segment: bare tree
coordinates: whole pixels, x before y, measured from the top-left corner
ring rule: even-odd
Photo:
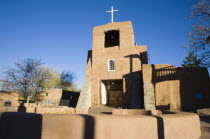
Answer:
[[[206,68],[210,67],[210,28],[210,21],[209,23],[210,17],[210,0],[203,0],[198,3],[198,4],[194,6],[192,12],[192,17],[198,21],[194,24],[193,24],[191,32],[188,35],[189,39],[188,44],[186,47],[191,51],[200,55],[200,57],[202,60],[203,66],[208,67]]]
[[[72,72],[68,71],[64,71],[60,73],[54,70],[53,68],[49,67],[44,67],[44,65],[42,61],[41,60],[33,59],[28,58],[28,59],[21,60],[15,63],[15,67],[13,68],[6,68],[4,73],[5,77],[5,79],[4,79],[6,83],[10,83],[14,86],[10,86],[10,89],[16,90],[20,93],[22,93],[24,98],[27,99],[28,104],[31,99],[31,98],[35,96],[38,92],[53,88],[63,88],[70,87],[72,84],[72,80],[73,82],[74,75]]]
[[[2,79],[1,81],[0,79],[0,91],[3,92],[14,92],[13,88],[14,88],[12,83],[9,82]]]
[[[75,78],[74,74],[72,72],[65,70],[63,72],[62,70],[61,77],[61,83],[60,84],[61,88],[65,89],[71,86],[74,78]]]
[[[52,67],[41,67],[38,72],[38,74],[36,80],[36,84],[39,89],[39,90],[44,91],[48,89],[55,88],[59,88],[60,86],[61,79],[60,78],[61,74],[53,69]]]
[[[38,92],[36,84],[36,79],[40,68],[43,64],[44,63],[40,60],[34,59],[27,58],[29,59],[21,60],[15,63],[15,67],[13,68],[7,68],[4,73],[6,81],[11,83],[14,84],[13,89],[17,90],[20,92],[18,93],[23,93],[24,98],[27,99],[27,104],[33,96],[34,94]]]

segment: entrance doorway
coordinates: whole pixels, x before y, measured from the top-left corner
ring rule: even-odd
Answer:
[[[101,99],[102,105],[105,105],[111,107],[122,107],[123,93],[123,83],[122,79],[118,79],[120,80],[102,80],[101,83]]]

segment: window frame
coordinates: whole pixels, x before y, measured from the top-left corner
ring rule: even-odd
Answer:
[[[108,71],[115,71],[116,67],[115,69],[116,66],[115,65],[115,59],[108,59]],[[110,66],[110,61],[113,61],[113,70],[109,68],[112,68],[110,67],[111,65]]]

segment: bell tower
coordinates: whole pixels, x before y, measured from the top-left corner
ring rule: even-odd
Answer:
[[[85,80],[83,85],[81,95],[78,104],[77,108],[97,107],[104,106],[130,108],[141,108],[141,98],[143,93],[142,80],[142,64],[147,64],[147,53],[146,46],[134,46],[134,34],[131,22],[129,20],[124,22],[111,22],[107,24],[99,26],[94,27],[93,32],[93,40],[92,49],[88,53],[88,63],[87,63]]]

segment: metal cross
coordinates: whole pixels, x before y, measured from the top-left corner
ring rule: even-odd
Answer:
[[[111,11],[107,11],[107,12],[111,12],[111,22],[113,22],[114,18],[114,12],[119,10],[115,10],[114,11],[113,6],[111,6]]]

